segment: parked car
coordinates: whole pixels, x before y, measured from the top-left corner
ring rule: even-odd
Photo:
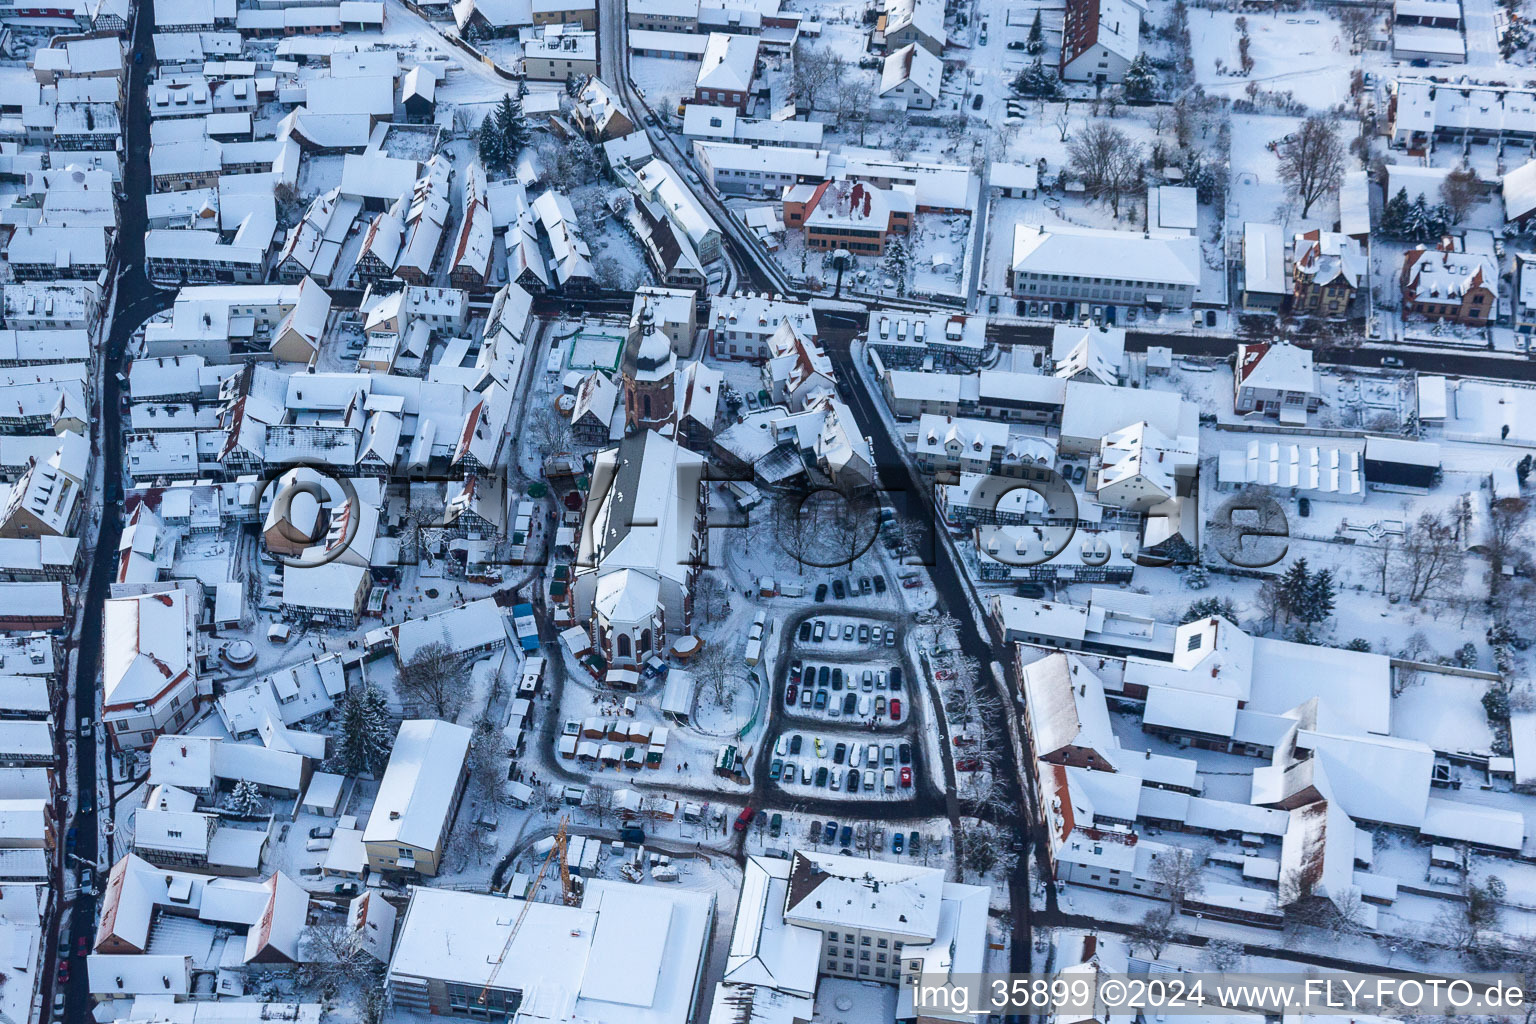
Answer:
[[[824,620],[816,620],[815,624],[813,628],[812,637],[813,642],[822,642],[825,636],[826,626]]]
[[[78,724],[78,733],[81,738],[89,738],[93,732],[93,724],[91,718],[84,716],[80,716]]]
[[[965,772],[972,772],[979,771],[981,767],[981,763],[979,758],[971,757],[956,759],[955,766],[956,771]]]
[[[754,810],[751,806],[747,806],[738,815],[733,824],[734,831],[739,832],[745,832],[753,820]]]
[[[1303,496],[1298,499],[1298,512],[1300,516],[1304,518],[1310,516],[1311,507],[1310,498]]]
[[[847,773],[846,788],[849,793],[857,793],[859,789],[860,772],[856,769],[849,769]]]
[[[904,837],[901,832],[897,831],[893,835],[891,851],[895,854],[902,854],[904,846]]]
[[[814,691],[807,687],[801,691],[800,698],[800,706],[804,708],[811,707],[814,701]]]
[[[814,741],[814,750],[817,757],[821,758],[825,757],[825,745],[823,739],[817,736]]]
[[[884,715],[886,710],[886,698],[885,694],[876,694],[874,700],[874,713],[876,717]]]
[[[827,707],[829,696],[828,691],[819,689],[815,692],[814,705],[815,710],[823,710]]]
[[[771,763],[768,776],[770,781],[778,781],[781,777],[783,773],[783,761],[779,759],[775,759]]]
[[[1401,358],[1393,356],[1383,356],[1380,361],[1381,366],[1387,368],[1403,368],[1405,364]]]
[[[819,819],[811,820],[808,832],[808,837],[811,842],[819,842],[822,834],[822,823]]]
[[[890,768],[885,768],[882,774],[882,782],[884,791],[888,793],[893,792],[896,788],[896,774],[894,769]]]
[[[848,715],[852,715],[856,712],[857,698],[856,693],[850,692],[843,697],[842,710],[843,714]]]
[[[866,623],[861,623],[858,628],[857,633],[858,642],[862,644],[869,642],[870,636],[870,626]]]
[[[803,661],[796,657],[791,663],[789,677],[791,681],[800,682],[803,670]]]
[[[797,635],[798,642],[804,643],[810,640],[812,629],[811,621],[807,620],[801,623]]]
[[[829,771],[827,767],[823,766],[817,768],[815,775],[815,785],[819,787],[825,787],[827,783]]]
[[[1208,327],[1215,327],[1217,322],[1217,316],[1215,310],[1205,310],[1205,325]]]
[[[999,297],[994,295],[989,298],[988,307],[988,312],[991,314],[997,314],[999,310]]]
[[[844,825],[841,830],[839,838],[840,843],[843,847],[847,847],[851,844],[853,833],[852,826]]]
[[[915,856],[919,854],[921,844],[919,832],[912,830],[908,836],[907,847],[909,855]]]
[[[874,684],[873,671],[869,669],[865,669],[861,681],[861,688],[866,692],[871,692],[874,688]]]
[[[900,721],[901,717],[901,702],[899,698],[892,698],[889,703],[889,712],[891,720],[894,722]]]
[[[798,778],[798,768],[795,762],[791,761],[784,762],[781,781],[786,784],[794,784]]]
[[[903,671],[900,666],[892,666],[889,673],[890,689],[894,691],[898,691],[902,689]]]
[[[824,688],[828,686],[829,679],[833,671],[829,666],[824,665],[819,668],[817,675],[817,687]],[[838,673],[840,677],[840,669]]]
[[[972,109],[980,111],[984,100],[984,95],[978,92],[975,96],[972,102]],[[985,42],[985,36],[983,36],[981,41],[984,45]]]
[[[873,792],[876,788],[875,770],[866,768],[863,773],[862,778],[862,784],[865,789]]]
[[[78,874],[79,888],[85,891],[91,891],[94,886],[94,872],[92,868],[88,866],[82,866]]]
[[[872,582],[869,576],[861,576],[859,579],[859,589],[861,594],[866,595],[870,594],[872,589]]]
[[[835,764],[843,764],[847,751],[847,743],[837,742],[833,749],[833,760]]]
[[[58,962],[56,970],[55,981],[57,986],[63,986],[68,983],[70,975],[70,965],[68,959],[62,958]]]
[[[876,594],[884,594],[887,590],[887,584],[885,578],[877,575],[873,579],[873,589]]]
[[[801,752],[803,741],[802,734],[796,733],[790,737],[789,754],[793,756],[798,756]]]
[[[825,825],[825,829],[822,841],[827,844],[832,844],[837,838],[839,827],[837,822],[829,820]]]
[[[77,959],[86,957],[90,953],[91,942],[90,937],[86,935],[81,935],[76,937],[75,950],[75,955]]]
[[[902,766],[899,771],[900,785],[904,788],[910,788],[912,785],[912,769],[908,766]]]
[[[815,589],[814,596],[815,603],[823,603],[826,599],[828,587],[826,583],[818,583]]]
[[[904,589],[915,589],[922,586],[922,579],[915,577],[914,577],[903,580],[902,585]]]
[[[903,766],[911,763],[911,748],[910,743],[903,742],[898,745],[898,760]]]
[[[843,627],[842,638],[845,641],[853,641],[855,637],[855,629],[852,623],[845,623]]]
[[[832,591],[835,598],[841,600],[845,598],[846,594],[846,589],[841,578],[833,579],[832,586]]]
[[[876,690],[882,691],[887,688],[887,674],[885,670],[880,670],[875,672],[875,686]]]
[[[334,828],[330,826],[316,826],[309,829],[309,837],[312,839],[331,839],[334,835]]]

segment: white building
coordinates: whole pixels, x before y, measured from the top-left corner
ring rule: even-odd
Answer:
[[[911,43],[891,53],[884,61],[878,95],[883,100],[891,101],[907,109],[930,110],[937,104],[940,96],[942,73],[942,61],[918,43]]]
[[[443,721],[418,719],[402,721],[362,839],[372,870],[416,876],[432,876],[438,873],[446,839],[467,779],[465,768],[472,732],[467,728]]]
[[[118,749],[147,749],[161,733],[175,732],[194,717],[200,704],[211,695],[211,687],[199,686],[195,646],[202,591],[193,584],[193,593],[177,588],[137,596],[108,599],[103,611],[103,719]]]
[[[477,1015],[547,1021],[551,1024],[689,1024],[695,1019],[714,913],[714,894],[594,879],[587,881],[580,907],[425,887],[415,887],[400,926],[386,982],[396,1005],[417,1013],[457,1017]]]
[[[1202,264],[1199,239],[1189,235],[1166,237],[1151,234],[1058,225],[1048,229],[1038,224],[1015,224],[1008,287],[1016,297],[1171,308],[1188,307],[1199,284]]]
[[[665,647],[665,636],[685,632],[691,620],[691,591],[697,573],[707,499],[704,458],[647,429],[596,455],[581,530],[571,590],[575,619],[588,623],[593,644],[612,665],[631,666]]]
[[[1139,32],[1142,7],[1132,0],[1068,0],[1065,6],[1059,71],[1063,80],[1102,83],[1122,82],[1130,64],[1140,52]]]

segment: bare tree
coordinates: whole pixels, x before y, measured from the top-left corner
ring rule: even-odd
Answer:
[[[438,718],[451,721],[456,714],[464,687],[461,672],[464,659],[442,642],[435,641],[424,645],[413,654],[410,661],[401,666],[397,686],[400,693],[430,709]]]
[[[1222,972],[1232,971],[1242,966],[1246,959],[1245,945],[1239,941],[1223,939],[1211,939],[1206,943],[1202,958],[1210,970]]]
[[[1068,141],[1070,124],[1070,119],[1067,106],[1063,105],[1058,111],[1052,122],[1059,134],[1059,141],[1064,143]]]
[[[613,789],[604,783],[593,782],[586,785],[581,807],[591,813],[600,826],[606,824],[615,809],[615,798]]]
[[[695,608],[702,613],[705,624],[713,623],[716,619],[729,610],[729,600],[728,589],[716,572],[706,570],[701,573],[693,590]]]
[[[1141,182],[1144,170],[1144,148],[1134,142],[1119,128],[1100,121],[1091,123],[1075,135],[1068,144],[1069,166],[1082,181],[1088,193],[1096,198],[1109,201],[1116,217],[1120,215],[1120,205],[1125,197],[1134,193]]]
[[[1389,580],[1395,577],[1398,548],[1397,541],[1388,535],[1378,543],[1365,548],[1365,558],[1368,571],[1377,578],[1379,592],[1386,595]]]
[[[1341,31],[1350,44],[1352,52],[1358,52],[1369,39],[1378,17],[1374,9],[1366,6],[1341,5],[1334,10]]]
[[[1449,213],[1452,225],[1461,223],[1479,197],[1479,186],[1477,174],[1465,162],[1448,172],[1441,184],[1439,192],[1441,202]]]
[[[780,490],[773,495],[769,521],[774,532],[774,539],[796,562],[802,575],[815,543],[816,532],[815,509],[812,503],[804,501],[802,493],[792,490]]]
[[[825,94],[830,91],[838,91],[846,66],[831,47],[813,47],[802,41],[796,43],[794,50],[792,79],[796,94],[808,109],[814,110]]]
[[[704,687],[706,692],[714,702],[727,712],[731,710],[735,695],[733,686],[736,676],[735,669],[736,661],[724,637],[717,637],[715,641],[708,644],[693,657],[690,667],[695,677]]]
[[[1134,953],[1145,952],[1154,960],[1158,959],[1174,937],[1173,922],[1173,909],[1168,906],[1160,905],[1147,910],[1140,922],[1132,926],[1127,936],[1127,947]]]
[[[1152,879],[1167,897],[1174,911],[1179,912],[1187,899],[1198,895],[1203,890],[1202,865],[1201,860],[1192,850],[1182,847],[1173,847],[1160,854],[1154,854],[1151,872]]]
[[[1490,508],[1484,544],[1489,562],[1488,585],[1488,604],[1496,606],[1504,581],[1504,571],[1511,563],[1528,558],[1525,533],[1529,518],[1529,502],[1523,498],[1495,501]]]
[[[1463,545],[1456,539],[1456,529],[1452,518],[1444,513],[1424,512],[1405,532],[1396,576],[1408,599],[1415,602],[1428,598],[1445,596],[1461,584],[1465,573]]]
[[[382,974],[382,964],[365,948],[358,933],[345,922],[334,922],[307,926],[300,932],[299,943],[300,959],[309,975],[321,990],[336,995],[341,994],[355,998],[363,992],[378,985]]]
[[[849,76],[842,82],[837,94],[837,105],[839,113],[839,122],[851,130],[856,129],[858,133],[858,144],[863,147],[876,95],[875,85],[865,76]]]
[[[483,726],[477,727],[475,740],[470,749],[467,761],[467,772],[470,786],[486,809],[494,811],[504,804],[508,762],[497,743],[498,733],[486,722]]]
[[[1339,188],[1344,170],[1345,153],[1337,135],[1335,119],[1322,115],[1312,115],[1305,119],[1295,132],[1277,146],[1280,175],[1290,194],[1302,203],[1301,217],[1306,217],[1317,200]]]

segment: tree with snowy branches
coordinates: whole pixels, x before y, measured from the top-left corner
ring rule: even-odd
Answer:
[[[1027,53],[1033,56],[1041,53],[1044,47],[1041,13],[1037,7],[1027,38],[1025,48]]]
[[[385,696],[377,686],[370,683],[347,691],[341,700],[340,731],[337,739],[336,762],[345,774],[354,775],[367,773],[379,776],[387,764],[398,727],[389,711]]]
[[[1143,101],[1151,99],[1156,89],[1157,82],[1155,72],[1150,60],[1145,52],[1140,52],[1131,62],[1125,73],[1122,85],[1126,99],[1133,101]]]
[[[1032,98],[1048,99],[1057,95],[1061,85],[1056,74],[1045,67],[1042,60],[1038,57],[1017,75],[1012,84],[1013,89],[1020,95]]]

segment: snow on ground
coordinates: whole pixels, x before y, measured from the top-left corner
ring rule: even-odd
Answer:
[[[1330,196],[1316,202],[1305,218],[1301,217],[1301,207],[1287,196],[1285,184],[1280,178],[1277,156],[1269,145],[1278,143],[1297,128],[1302,119],[1283,115],[1259,114],[1233,114],[1232,119],[1232,148],[1228,220],[1235,225],[1247,221],[1273,222],[1281,225],[1285,237],[1311,229],[1331,230],[1337,219],[1337,196]]]
[[[632,56],[630,60],[631,79],[639,92],[656,111],[675,115],[679,100],[693,95],[700,66],[697,61],[641,56]]]
[[[1241,99],[1252,82],[1271,92],[1291,92],[1298,101],[1319,112],[1347,101],[1352,63],[1347,46],[1332,15],[1314,8],[1297,11],[1276,9],[1270,14],[1232,12],[1194,7],[1188,13],[1197,81],[1210,95]],[[1238,41],[1241,34],[1234,24],[1240,17],[1246,20],[1253,70],[1246,76],[1232,74],[1240,67]]]

